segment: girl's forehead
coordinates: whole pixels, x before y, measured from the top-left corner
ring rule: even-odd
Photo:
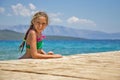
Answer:
[[[35,19],[39,21],[39,20],[42,21],[40,20],[44,21],[45,20],[46,22],[46,18],[43,16],[41,16]]]

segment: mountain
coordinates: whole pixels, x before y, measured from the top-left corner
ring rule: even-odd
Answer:
[[[21,33],[9,30],[0,30],[0,40],[22,40],[23,36],[24,38],[24,33]],[[49,40],[47,39],[51,40],[54,39],[52,40],[63,39],[61,40],[65,39],[63,40],[68,40],[72,39],[70,40],[75,39],[84,39],[82,38],[78,38],[65,36],[46,36],[45,40],[46,39]]]
[[[51,25],[53,26],[49,26],[45,29],[44,34],[48,35],[52,35],[57,36],[55,35],[64,36],[62,35],[67,36],[68,36],[80,38],[91,39],[120,39],[120,33],[107,33],[99,31],[84,30],[79,29],[75,29],[61,26],[55,26]]]
[[[71,28],[63,26],[54,25],[50,25],[44,30],[43,34],[44,34],[48,36],[62,36],[73,37],[77,38],[90,39],[120,39],[120,33],[107,33],[99,31],[86,30],[76,29]],[[0,24],[0,29],[2,30],[6,29],[22,33],[25,33],[26,31],[29,27],[29,25],[23,25],[9,26],[5,26],[5,28],[3,28]]]
[[[25,33],[26,31],[29,27],[28,25],[16,25],[12,26],[6,25],[0,25],[0,30],[9,30],[22,33]]]
[[[6,30],[0,30],[0,40],[19,40],[23,38],[24,34],[23,33],[19,33],[14,31]]]

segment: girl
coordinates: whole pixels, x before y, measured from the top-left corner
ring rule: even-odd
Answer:
[[[53,54],[53,53],[52,51],[48,52],[48,55],[42,48],[42,41],[44,37],[43,35],[42,37],[42,32],[46,27],[48,24],[48,17],[46,13],[44,12],[37,12],[33,17],[32,21],[31,19],[31,24],[28,30],[25,35],[24,40],[20,46],[21,47],[19,47],[22,53],[25,44],[26,42],[26,53],[21,57],[19,58],[21,59],[30,58],[37,59],[41,59],[56,58],[61,58],[62,56],[58,54]]]

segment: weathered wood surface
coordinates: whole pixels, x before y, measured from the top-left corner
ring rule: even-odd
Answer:
[[[96,53],[90,54],[83,54],[68,56],[64,56],[63,58],[57,59],[49,59],[45,60],[37,59],[30,59],[14,60],[4,61],[0,61],[0,80],[120,80],[120,51],[115,51],[113,52],[106,52],[100,53],[94,54]]]

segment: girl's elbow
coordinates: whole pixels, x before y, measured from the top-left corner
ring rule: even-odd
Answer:
[[[38,59],[38,55],[36,54],[31,54],[32,58],[34,59]]]
[[[43,59],[43,58],[42,54],[41,54],[35,53],[37,54],[32,54],[32,58],[35,59]]]

